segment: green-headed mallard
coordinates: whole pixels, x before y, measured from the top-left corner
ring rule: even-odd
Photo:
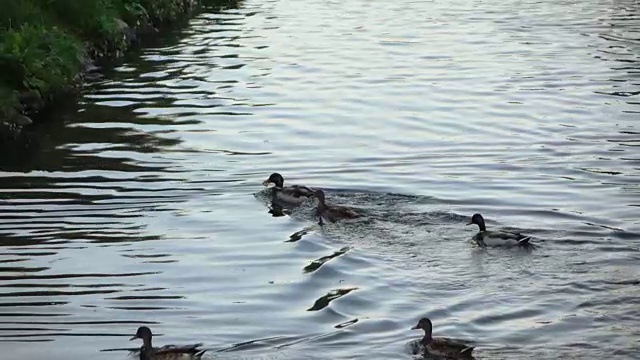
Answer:
[[[477,213],[472,216],[470,221],[467,225],[475,224],[479,226],[479,233],[474,236],[474,240],[478,243],[478,245],[483,247],[488,246],[501,246],[505,247],[518,246],[530,246],[529,241],[532,236],[526,236],[519,233],[502,230],[498,231],[490,231],[486,230],[485,221],[481,214]]]
[[[318,199],[319,203],[316,209],[316,214],[319,218],[319,224],[323,226],[323,218],[324,218],[333,223],[341,219],[351,219],[356,218],[360,216],[357,212],[347,207],[339,206],[335,206],[326,204],[324,192],[319,189],[314,191],[314,196]]]
[[[295,185],[284,187],[284,178],[278,173],[272,173],[269,178],[262,183],[265,187],[271,184],[275,185],[272,191],[272,200],[276,200],[295,205],[300,205],[308,198],[313,197],[313,189],[303,186]]]
[[[424,347],[424,351],[432,355],[440,356],[448,358],[459,359],[471,359],[474,347],[467,344],[463,341],[444,337],[432,337],[432,321],[428,318],[423,318],[419,320],[418,324],[411,328],[413,330],[418,329],[422,329],[425,333],[424,337],[420,340],[420,345]]]
[[[158,348],[154,348],[152,345],[152,332],[148,327],[144,326],[138,328],[136,333],[130,340],[140,339],[144,342],[140,350],[140,360],[172,360],[185,359],[195,360],[200,359],[206,350],[202,350],[198,349],[202,344],[183,345],[179,346],[173,345],[168,345]]]

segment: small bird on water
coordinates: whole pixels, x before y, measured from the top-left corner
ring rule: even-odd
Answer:
[[[302,204],[305,200],[313,196],[314,190],[305,186],[293,185],[286,187],[284,185],[284,178],[278,173],[272,173],[269,178],[261,183],[265,186],[274,185],[272,192],[272,200],[276,200],[285,203],[285,204],[298,205]]]
[[[526,236],[516,232],[512,232],[504,230],[494,231],[487,231],[484,219],[480,213],[475,213],[467,225],[477,224],[479,228],[479,232],[473,238],[480,247],[493,246],[505,247],[522,246],[522,247],[533,246],[529,242],[532,236]]]
[[[140,349],[140,360],[199,360],[206,351],[197,348],[203,345],[201,343],[189,345],[168,345],[158,348],[154,348],[152,345],[152,332],[147,326],[141,326],[130,340],[140,339],[144,342]]]
[[[323,217],[333,223],[341,219],[353,219],[361,216],[354,210],[347,207],[330,205],[326,204],[325,196],[322,190],[319,189],[314,191],[314,196],[318,199],[319,203],[316,209],[316,214],[319,218],[319,224],[323,226]]]
[[[413,330],[420,329],[424,330],[425,334],[423,338],[419,342],[426,354],[452,359],[472,359],[472,352],[474,347],[467,344],[463,341],[444,337],[432,337],[432,321],[428,318],[423,318],[419,320],[418,324],[411,328]]]

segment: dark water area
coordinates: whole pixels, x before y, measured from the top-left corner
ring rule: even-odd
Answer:
[[[145,323],[155,331],[157,344],[203,342],[211,359],[411,359],[410,344],[421,335],[408,329],[423,315],[433,318],[435,334],[474,340],[477,359],[640,359],[640,125],[640,18],[635,1],[379,1],[248,1],[206,10],[182,28],[164,36],[107,72],[105,79],[89,85],[79,104],[41,126],[38,148],[18,162],[3,159],[0,175],[0,351],[2,359],[126,359],[128,352],[104,350],[139,346],[127,339]],[[361,219],[319,227],[310,203],[286,216],[272,216],[262,183],[274,170],[283,174],[286,182],[325,189],[329,202],[353,207],[366,215]],[[483,213],[490,228],[508,227],[532,235],[536,250],[481,249],[470,241],[477,230],[465,225],[473,212]]]

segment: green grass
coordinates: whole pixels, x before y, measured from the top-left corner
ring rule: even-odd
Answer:
[[[27,89],[37,90],[42,94],[47,92],[60,90],[72,81],[78,70],[80,63],[80,43],[74,38],[69,36],[63,31],[56,27],[48,27],[42,24],[32,24],[24,23],[18,28],[12,28],[0,34],[0,66],[4,69],[10,69],[1,73],[2,85],[18,90]]]
[[[152,20],[156,24],[176,21],[183,13],[183,0],[2,0],[3,15],[0,19],[0,87],[0,120],[19,110],[18,93],[26,91],[36,91],[45,99],[72,86],[81,68],[84,53],[99,54],[107,54],[117,51],[122,51],[126,45],[122,32],[120,18],[133,27]]]

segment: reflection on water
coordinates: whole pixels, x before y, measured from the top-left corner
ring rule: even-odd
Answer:
[[[348,246],[340,249],[336,251],[329,255],[321,257],[312,261],[306,266],[303,269],[304,272],[311,272],[315,271],[328,261],[346,253],[350,249]]]
[[[434,319],[436,334],[476,340],[476,358],[633,358],[639,350],[638,276],[640,255],[638,128],[640,55],[636,2],[504,2],[493,4],[472,0],[417,2],[235,1],[213,4],[184,27],[134,54],[89,87],[81,102],[40,127],[30,151],[0,158],[0,349],[18,358],[68,359],[89,356],[101,359],[126,358],[130,335],[143,323],[153,327],[157,344],[204,342],[208,358],[257,359],[411,359],[410,345],[419,335],[408,330],[423,315]],[[313,201],[296,210],[274,207],[260,181],[276,170],[289,182],[325,189],[329,202],[357,207],[366,217],[320,227],[313,215]],[[470,240],[477,230],[464,226],[472,213],[483,212],[490,228],[509,228],[533,235],[537,250],[478,249]]]
[[[330,291],[330,292],[316,300],[312,306],[306,310],[311,311],[316,311],[321,310],[327,307],[331,301],[335,300],[345,295],[354,290],[357,290],[357,288],[346,288],[344,289],[335,289]]]

